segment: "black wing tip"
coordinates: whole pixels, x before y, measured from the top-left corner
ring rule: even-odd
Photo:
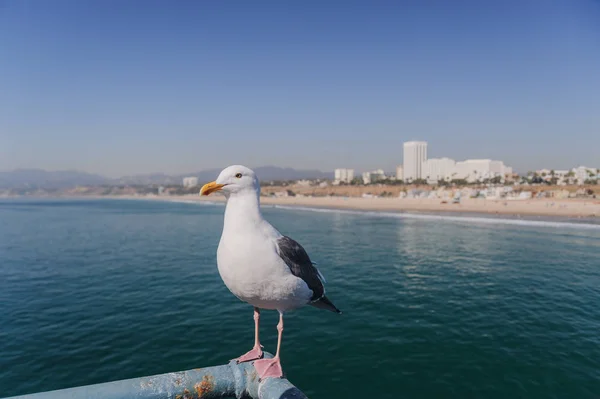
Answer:
[[[337,308],[327,297],[324,296],[314,302],[313,302],[309,304],[317,308],[327,310],[338,314],[342,314],[342,311]]]

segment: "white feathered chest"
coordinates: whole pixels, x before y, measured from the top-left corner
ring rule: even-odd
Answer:
[[[249,217],[250,215],[235,211],[235,203],[229,202],[227,208],[223,232],[219,245],[217,253],[218,270],[226,286],[236,297],[257,307],[267,309],[288,310],[303,306],[309,302],[312,292],[303,280],[293,275],[288,267],[278,253],[276,241],[281,235],[266,221]]]

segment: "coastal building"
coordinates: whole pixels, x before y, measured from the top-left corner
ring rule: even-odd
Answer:
[[[580,166],[576,168],[571,169],[574,175],[575,181],[578,183],[576,184],[583,185],[587,179],[588,180],[596,179],[596,169],[583,166]]]
[[[335,169],[334,174],[334,184],[339,185],[337,184],[344,183],[349,184],[354,178],[354,169],[350,169],[338,168],[340,169]]]
[[[456,173],[456,162],[449,158],[434,158],[426,160],[423,164],[423,178],[427,180],[428,184],[435,184],[442,180],[447,181],[451,181]]]
[[[483,181],[487,179],[492,179],[496,177],[500,177],[502,182],[507,174],[512,174],[512,168],[507,166],[501,161],[496,161],[488,159],[472,159],[459,162],[456,162],[454,176],[455,179],[464,179],[471,183]]]
[[[423,164],[427,159],[427,142],[421,141],[412,141],[403,143],[403,176],[405,181],[412,181],[423,178],[422,168]]]
[[[536,175],[540,178],[546,182],[553,184],[561,185],[572,184],[577,180],[575,176],[574,172],[572,173],[568,170],[557,170],[542,169],[534,171]]]
[[[470,159],[458,162],[446,157],[429,159],[427,157],[427,142],[421,141],[404,142],[404,156],[402,170],[402,180],[408,183],[418,179],[424,179],[430,184],[434,184],[442,180],[449,181],[463,179],[472,183],[477,182],[481,182],[499,177],[501,182],[505,182],[507,177],[512,178],[513,174],[512,168],[499,161],[488,159]]]
[[[568,180],[569,171],[567,170],[555,170],[554,173],[554,177],[558,178],[557,179],[557,184],[560,185],[566,185]]]
[[[187,188],[195,187],[198,186],[198,178],[196,177],[187,177],[183,178],[183,186]]]
[[[401,166],[397,166],[396,171],[396,180],[403,180],[404,178],[403,167]]]
[[[363,184],[367,185],[371,183],[371,181],[370,172],[363,172],[362,175]]]
[[[539,169],[541,170],[536,170],[535,173],[543,178],[548,177],[546,176],[551,176],[552,172],[552,170],[546,169]]]
[[[422,166],[422,178],[427,180],[428,184],[433,184],[437,183],[441,180],[447,181],[458,180],[466,180],[471,183],[480,182],[498,177],[504,182],[507,176],[511,176],[513,172],[511,167],[506,166],[502,161],[496,161],[488,159],[475,159],[456,162],[452,159],[448,158],[433,158],[425,161]]]
[[[384,180],[386,179],[385,172],[381,169],[380,169],[373,171],[369,172],[365,172],[362,174],[363,184],[369,184]]]

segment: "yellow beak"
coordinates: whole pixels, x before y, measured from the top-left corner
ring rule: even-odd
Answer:
[[[207,196],[214,192],[219,191],[225,186],[221,184],[217,184],[214,180],[213,182],[208,183],[203,186],[202,187],[200,191],[201,196],[205,195]]]

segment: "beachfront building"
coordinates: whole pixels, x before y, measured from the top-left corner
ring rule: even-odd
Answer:
[[[183,178],[183,186],[187,188],[195,187],[198,186],[198,178],[196,177],[187,177]]]
[[[363,172],[362,175],[363,184],[367,185],[371,183],[371,181],[370,172]]]
[[[552,176],[552,171],[550,177],[556,177],[557,179],[557,184],[560,185],[566,185],[569,178],[569,170],[555,170],[554,172],[554,176]]]
[[[403,146],[403,176],[405,181],[412,181],[424,178],[423,169],[423,164],[427,159],[427,142],[419,141],[411,141],[409,142],[405,142]]]
[[[597,177],[596,172],[597,172],[595,168],[591,168],[583,166],[579,166],[581,167],[573,168],[572,170],[574,177],[575,181],[580,185],[584,184],[586,180],[590,180],[594,179],[594,181]]]
[[[354,178],[354,169],[350,169],[338,168],[340,169],[335,169],[334,174],[334,183],[332,184],[339,185],[340,183],[344,183],[349,184]]]
[[[499,177],[501,182],[505,182],[507,176],[512,176],[513,172],[512,168],[505,165],[502,161],[498,161],[487,159],[473,159],[457,162],[449,158],[427,159],[427,142],[419,141],[404,142],[404,157],[402,171],[402,180],[409,183],[418,179],[424,179],[430,184],[434,184],[440,181],[465,180],[470,183],[481,182]]]
[[[397,166],[396,171],[396,180],[404,180],[403,166]]]
[[[362,174],[363,184],[369,184],[384,180],[386,179],[385,172],[381,169],[380,169],[373,171],[369,172],[365,172]]]
[[[502,182],[504,182],[505,176],[512,173],[512,168],[507,166],[501,161],[496,161],[488,159],[473,159],[459,162],[456,162],[455,171],[453,175],[453,179],[463,179],[471,183],[484,181],[485,180],[500,177]]]
[[[454,178],[453,176],[456,172],[456,162],[449,158],[434,158],[426,160],[423,164],[423,178],[427,180],[428,184],[435,184],[442,180],[446,181],[450,181]]]
[[[572,174],[569,170],[559,170],[541,169],[535,171],[535,175],[536,175],[547,183],[559,185],[573,184],[576,180],[574,171]]]
[[[512,168],[507,166],[501,161],[496,161],[487,159],[471,160],[461,161],[457,162],[449,158],[433,158],[425,161],[422,167],[423,178],[430,184],[436,184],[441,180],[449,182],[453,180],[465,180],[471,183],[480,182],[499,177],[503,183],[506,177],[512,175]]]

